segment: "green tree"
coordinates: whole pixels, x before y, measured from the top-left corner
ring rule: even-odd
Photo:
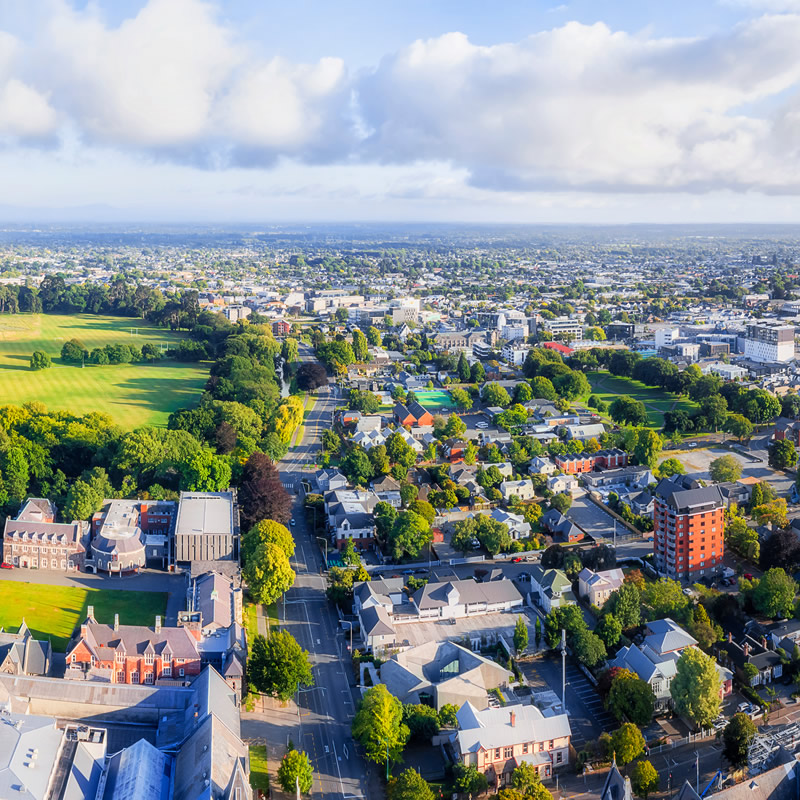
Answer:
[[[667,578],[661,578],[657,581],[647,584],[642,595],[642,602],[651,608],[653,618],[660,618],[677,616],[682,617],[688,604],[688,598],[683,593],[681,585],[678,581]]]
[[[585,628],[579,630],[573,635],[571,645],[573,651],[580,662],[591,668],[595,666],[606,658],[607,652],[602,640],[593,632]]]
[[[513,641],[515,650],[518,656],[528,647],[529,638],[528,629],[522,616],[517,618],[513,635]]]
[[[313,781],[313,768],[306,753],[291,748],[283,758],[277,772],[278,782],[285,793],[294,795],[298,785],[301,794],[310,794]]]
[[[710,475],[713,481],[719,483],[736,481],[741,477],[742,471],[741,463],[732,454],[728,454],[713,460],[710,465]]]
[[[532,395],[537,399],[543,399],[551,401],[555,401],[558,395],[551,380],[543,376],[535,376],[531,381]]]
[[[440,727],[457,727],[457,713],[459,709],[457,705],[453,704],[444,704],[438,713]]]
[[[61,359],[68,363],[78,364],[83,363],[86,351],[86,348],[80,340],[73,338],[64,343],[61,352]]]
[[[444,429],[444,435],[449,438],[454,438],[459,437],[466,431],[467,426],[459,416],[455,414],[451,414],[448,419]]]
[[[40,370],[50,368],[52,364],[50,356],[45,352],[36,350],[32,354],[30,360],[30,366],[31,370]]]
[[[361,564],[361,559],[355,548],[352,540],[348,539],[340,552],[340,554],[342,561],[345,565],[354,567]]]
[[[257,546],[243,567],[242,575],[250,591],[251,596],[255,602],[267,605],[274,602],[294,584],[295,574],[283,549],[278,545],[271,542],[263,542]]]
[[[655,700],[654,694],[649,684],[638,677],[623,673],[615,677],[611,685],[607,700],[608,709],[619,721],[626,717],[631,722],[639,726],[646,726],[652,719]]]
[[[460,792],[468,795],[470,798],[485,791],[488,787],[488,781],[485,775],[477,770],[473,765],[467,766],[462,763],[457,763],[453,769],[454,779],[454,787]]]
[[[405,553],[414,558],[432,538],[430,526],[424,517],[412,511],[404,511],[399,513],[392,527],[389,537],[389,545],[392,556],[396,560],[400,560]]]
[[[562,492],[555,495],[550,499],[550,506],[564,514],[571,506],[573,501],[571,495]]]
[[[791,440],[785,439],[772,442],[768,449],[768,463],[773,469],[784,470],[793,467],[797,462],[797,453]]]
[[[284,630],[274,630],[266,637],[257,634],[254,639],[248,664],[248,680],[257,692],[275,697],[283,701],[290,699],[301,686],[312,686],[314,682],[308,652],[303,649],[289,632]]]
[[[670,686],[670,692],[676,712],[696,725],[707,726],[718,716],[721,704],[721,681],[714,660],[697,648],[685,648],[677,662],[676,673]]]
[[[242,561],[247,562],[259,545],[263,543],[270,542],[279,546],[284,552],[288,560],[295,554],[295,541],[287,527],[273,520],[262,520],[245,533],[241,540]]]
[[[430,744],[430,739],[439,733],[439,717],[435,709],[427,705],[407,703],[403,705],[403,721],[409,729],[410,738],[423,743]]]
[[[724,430],[737,438],[740,442],[751,437],[753,433],[754,426],[747,418],[740,414],[729,413],[726,418],[724,426]]]
[[[644,750],[645,741],[641,732],[637,726],[631,723],[624,723],[615,731],[611,734],[612,744],[612,748],[618,763],[624,766],[636,759]]]
[[[372,471],[373,477],[378,477],[390,473],[391,465],[387,453],[386,445],[378,445],[371,448],[368,455],[369,460],[372,467]]]
[[[367,338],[371,346],[375,347],[379,347],[382,341],[380,332],[375,326],[370,326],[367,331]]]
[[[677,458],[671,457],[664,460],[657,468],[657,477],[662,478],[666,478],[675,475],[683,475],[687,473],[682,463]]]
[[[624,583],[619,589],[612,593],[605,607],[612,612],[621,625],[624,631],[639,626],[641,615],[641,593],[634,583]]]
[[[624,425],[643,426],[648,424],[648,420],[646,408],[642,402],[628,396],[623,395],[615,399],[611,404],[609,409],[609,413],[612,419],[619,424]]]
[[[768,617],[776,618],[793,615],[794,603],[797,592],[797,583],[781,568],[774,567],[770,569],[763,575],[752,593],[753,604],[757,611]]]
[[[365,757],[374,763],[383,764],[388,757],[391,762],[398,763],[401,759],[403,749],[409,737],[409,729],[403,722],[403,710],[401,702],[390,694],[382,683],[366,691],[359,705],[352,724],[352,736],[365,748]]]
[[[748,749],[757,732],[754,722],[745,713],[736,713],[730,719],[723,731],[723,753],[733,767],[744,767],[747,763]]]
[[[638,464],[647,466],[652,469],[655,467],[659,455],[663,446],[663,441],[659,435],[654,431],[650,429],[644,429],[639,431],[633,455]]]
[[[610,612],[601,619],[596,628],[596,632],[607,648],[614,647],[618,642],[622,633],[622,625]]]
[[[492,382],[487,382],[483,387],[481,394],[481,398],[487,406],[505,408],[510,405],[511,399],[507,391],[503,387],[496,383]]]
[[[351,482],[354,486],[366,486],[373,475],[373,468],[368,455],[360,446],[354,446],[341,462],[341,470]]]
[[[459,357],[457,367],[457,371],[459,378],[462,383],[468,382],[470,378],[470,366],[467,360],[465,352],[462,351]]]
[[[232,473],[230,464],[228,460],[213,453],[209,450],[202,450],[191,455],[177,465],[183,479],[181,484],[187,491],[198,492],[217,492],[227,490],[230,486]]]
[[[353,332],[352,341],[352,348],[354,356],[357,362],[362,363],[366,362],[368,358],[368,344],[367,339],[363,333],[358,329]]]
[[[473,404],[473,398],[468,392],[461,388],[456,387],[450,390],[452,400],[455,402],[457,407],[462,411],[467,411],[471,409]]]
[[[511,786],[521,792],[524,796],[529,797],[534,795],[541,784],[538,768],[527,762],[521,762],[513,771],[511,775]]]
[[[634,793],[643,800],[647,800],[649,794],[658,790],[659,786],[659,777],[658,773],[649,760],[641,760],[635,765],[631,774],[631,783]]]
[[[434,800],[434,794],[428,783],[423,779],[419,773],[412,768],[408,768],[397,777],[390,780],[387,786],[387,796],[388,800]]]

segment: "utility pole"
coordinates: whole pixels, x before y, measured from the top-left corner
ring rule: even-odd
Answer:
[[[699,796],[699,753],[700,752],[696,751],[696,791]]]
[[[299,784],[299,776],[296,776],[296,800],[301,800],[301,796]]]
[[[566,679],[565,667],[566,659],[566,636],[565,629],[562,628],[561,635],[561,646],[560,644],[562,655],[562,699],[563,713],[567,714],[567,708],[565,691]]]
[[[613,524],[613,545],[616,550],[616,544],[617,524],[616,519],[614,519]]]

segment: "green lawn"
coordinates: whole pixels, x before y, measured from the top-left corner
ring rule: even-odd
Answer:
[[[148,342],[167,348],[174,345],[182,336],[166,330],[154,327],[141,320],[89,315],[0,314],[0,405],[38,401],[53,409],[84,413],[96,410],[111,415],[116,423],[128,429],[146,424],[165,425],[169,414],[176,409],[195,404],[208,377],[208,367],[168,361],[135,364],[80,367],[61,363],[60,352],[64,341],[78,338],[88,350],[109,344],[133,343],[140,348]],[[41,350],[53,357],[53,367],[35,372],[29,369],[30,354],[35,350]],[[137,329],[139,334],[131,335],[132,329]]]
[[[687,399],[631,379],[613,376],[606,372],[595,371],[586,373],[594,394],[609,404],[619,396],[626,395],[644,403],[646,408],[650,425],[655,428],[662,428],[664,423],[663,413],[672,410],[683,410],[690,414],[697,409],[697,405],[691,401]]]
[[[414,392],[418,400],[430,413],[435,414],[439,413],[440,408],[445,407],[452,410],[456,410],[457,406],[448,390],[415,390]],[[390,405],[384,405],[380,407],[383,410],[394,407],[394,402]]]
[[[266,745],[249,745],[250,765],[250,781],[251,787],[255,790],[261,790],[266,798],[269,794],[269,781]]]
[[[0,580],[0,627],[16,632],[23,619],[37,637],[43,639],[50,638],[54,651],[63,652],[76,626],[86,618],[88,605],[93,605],[95,619],[102,623],[113,623],[115,613],[119,614],[121,624],[154,625],[156,615],[165,616],[167,601],[167,593],[92,589]]]

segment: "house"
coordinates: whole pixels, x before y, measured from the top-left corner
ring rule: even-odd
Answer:
[[[591,605],[602,607],[612,593],[621,587],[624,581],[624,574],[620,568],[596,572],[585,567],[578,575],[579,595],[587,599]]]
[[[792,654],[794,647],[800,640],[800,620],[794,619],[786,621],[774,623],[768,628],[767,635],[773,649],[782,648],[790,655]]]
[[[454,642],[444,641],[430,641],[395,654],[380,666],[380,678],[391,694],[405,703],[420,704],[427,698],[432,698],[434,708],[440,710],[445,704],[462,705],[466,699],[479,711],[489,707],[489,690],[507,688],[512,677],[506,668]]]
[[[452,463],[463,461],[467,445],[466,441],[455,439],[451,439],[444,443],[443,450],[444,456]]]
[[[380,431],[383,424],[383,417],[379,415],[364,415],[355,423],[355,433],[365,432]]]
[[[620,468],[583,474],[581,479],[587,489],[595,491],[606,490],[618,490],[619,487],[644,489],[655,480],[649,468],[644,466],[628,466]]]
[[[612,763],[601,790],[599,800],[633,800],[633,794],[631,781],[629,777],[622,775],[616,764],[615,755],[612,755]]]
[[[768,684],[782,676],[783,665],[780,656],[776,651],[769,649],[769,640],[763,636],[760,641],[747,634],[738,642],[734,640],[733,635],[729,630],[726,640],[715,645],[721,663],[734,669],[736,676],[747,685],[755,686]]]
[[[57,509],[50,500],[39,498],[28,498],[15,519],[7,516],[4,527],[2,557],[4,561],[16,567],[71,572],[79,571],[83,568],[89,546],[89,531],[87,522],[55,523]]]
[[[499,489],[504,500],[507,502],[514,496],[523,501],[535,499],[535,491],[533,486],[533,482],[529,479],[523,479],[521,480],[508,480],[504,481],[499,485]]]
[[[564,493],[573,494],[578,490],[579,486],[577,478],[573,475],[565,474],[559,474],[551,476],[547,481],[547,488],[555,494]]]
[[[511,610],[523,606],[523,599],[513,582],[506,579],[481,583],[469,579],[437,582],[430,582],[411,596],[411,602],[420,620],[436,618],[449,619]]]
[[[554,463],[548,458],[537,456],[531,460],[528,471],[530,475],[542,475],[549,476],[554,474],[558,469]]]
[[[337,550],[341,550],[350,539],[357,550],[371,549],[374,545],[374,536],[375,528],[373,514],[375,506],[381,500],[376,493],[358,490],[336,490],[325,495],[324,505],[330,531]]]
[[[86,620],[81,625],[78,633],[69,644],[66,651],[67,671],[65,677],[71,679],[104,681],[109,683],[154,684],[162,679],[183,680],[199,674],[201,670],[201,657],[198,647],[199,631],[192,631],[187,627],[167,627],[161,625],[161,617],[156,617],[154,627],[120,625],[118,614],[113,624],[100,624],[95,621],[93,607],[89,606]]]
[[[556,509],[552,508],[543,514],[539,520],[541,527],[552,534],[554,539],[560,541],[567,543],[577,542],[582,540],[584,536],[584,532],[560,512]]]
[[[473,767],[486,776],[491,786],[501,787],[508,784],[515,768],[524,762],[536,767],[542,780],[550,778],[556,769],[568,765],[571,731],[567,714],[545,716],[536,706],[516,704],[499,708],[476,709],[468,700],[457,712],[458,728],[456,742],[456,755],[462,764]]]
[[[358,445],[366,451],[368,451],[377,446],[385,445],[387,436],[381,430],[372,430],[368,431],[359,431],[354,434],[351,440],[353,444]]]
[[[340,472],[336,469],[328,469],[317,472],[315,476],[315,480],[320,492],[324,493],[346,488],[348,484],[347,478]]]
[[[52,655],[52,648],[49,640],[38,640],[34,638],[32,633],[23,619],[22,623],[16,633],[7,632],[0,628],[0,673],[6,674],[28,676],[45,676],[49,674]]]
[[[418,402],[414,402],[407,406],[401,403],[397,403],[393,410],[393,419],[398,426],[424,427],[433,425],[433,415],[429,412]]]
[[[649,491],[645,491],[632,494],[624,500],[629,506],[633,513],[640,516],[652,516],[654,511],[654,497]]]
[[[606,449],[592,453],[555,455],[555,462],[559,469],[569,474],[579,474],[591,472],[596,469],[614,469],[626,467],[628,458],[627,453],[617,448]]]
[[[525,522],[523,515],[514,514],[499,508],[494,508],[491,512],[490,516],[495,520],[506,525],[510,535],[513,540],[517,540],[529,537],[531,533],[531,527],[529,523]]]
[[[548,615],[552,609],[576,603],[576,599],[572,591],[572,585],[565,573],[557,569],[544,569],[537,564],[531,569],[531,595],[534,600]]]
[[[605,428],[601,423],[596,424],[578,425],[566,425],[566,436],[568,440],[588,441],[589,439],[601,437],[605,432]]]

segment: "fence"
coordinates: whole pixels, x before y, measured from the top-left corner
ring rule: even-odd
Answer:
[[[683,745],[689,744],[706,740],[716,736],[714,729],[703,729],[695,734],[690,733],[687,737],[675,738],[677,739],[670,738],[669,742],[649,748],[649,755],[657,754],[665,751],[674,749]]]

